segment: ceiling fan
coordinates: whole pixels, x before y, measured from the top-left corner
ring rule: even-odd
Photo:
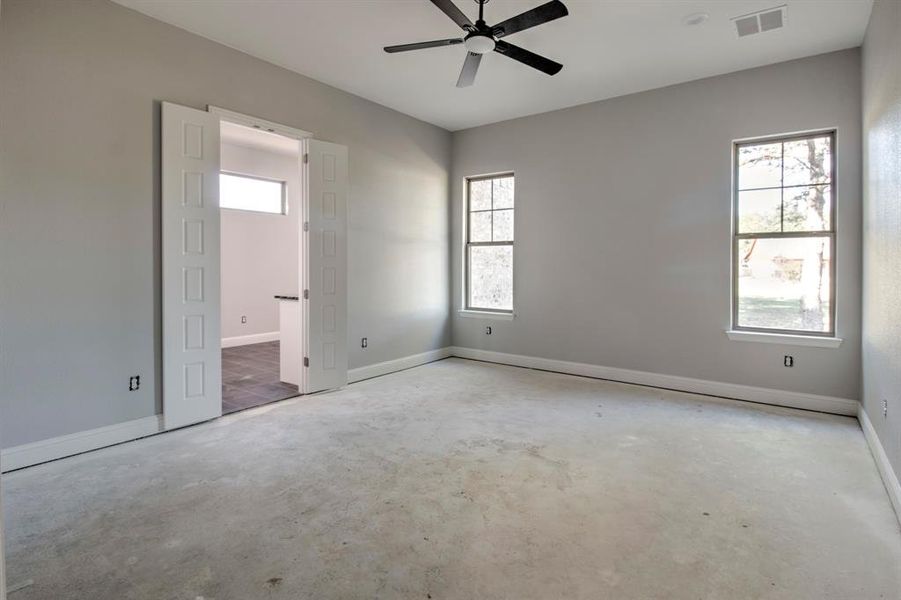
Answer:
[[[492,26],[487,25],[483,18],[484,6],[489,0],[475,0],[479,5],[479,16],[474,24],[451,0],[431,0],[431,2],[449,17],[467,33],[461,38],[454,38],[384,47],[385,52],[393,53],[437,47],[464,44],[468,52],[456,85],[460,87],[467,87],[473,84],[482,56],[489,52],[494,51],[550,75],[556,75],[564,65],[499,39],[512,34],[566,16],[569,12],[561,0],[554,0]]]

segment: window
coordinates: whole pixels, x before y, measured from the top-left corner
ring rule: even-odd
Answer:
[[[733,254],[733,329],[829,336],[834,335],[835,193],[834,132],[829,132],[736,144],[735,151],[734,233]]]
[[[513,301],[514,182],[513,174],[493,176],[467,179],[466,186],[467,209],[465,272],[466,289],[465,308],[469,310],[512,313]]]
[[[222,172],[220,176],[220,188],[219,192],[220,208],[226,208],[276,214],[286,214],[286,185],[284,181],[279,181]]]

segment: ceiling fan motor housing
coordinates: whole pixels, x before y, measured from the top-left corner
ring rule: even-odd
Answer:
[[[496,45],[494,38],[488,34],[479,32],[475,32],[465,36],[464,44],[468,51],[477,54],[485,54],[494,50]]]

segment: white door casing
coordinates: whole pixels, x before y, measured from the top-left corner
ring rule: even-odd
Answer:
[[[304,352],[305,360],[303,393],[308,393],[337,388],[347,384],[347,234],[348,151],[345,146],[309,139],[303,145],[306,156],[304,174],[305,198],[304,214],[307,224],[304,239],[306,266],[304,270]]]
[[[220,220],[218,196],[220,161],[219,117],[210,113],[164,102],[162,106],[162,131],[161,142],[162,164],[162,326],[163,408],[165,429],[173,429],[221,416],[220,281]]]

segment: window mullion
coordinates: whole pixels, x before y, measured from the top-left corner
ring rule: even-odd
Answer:
[[[490,233],[491,241],[494,242],[494,230],[493,226],[494,212],[494,185],[495,181],[493,178],[491,181],[491,201],[490,228]]]
[[[781,145],[780,174],[780,231],[784,232],[784,199],[785,189],[784,180],[785,142],[783,141]]]
[[[799,231],[777,232],[764,232],[744,233],[736,234],[735,239],[785,239],[800,238],[823,237],[835,234],[835,230],[820,230],[818,231]]]

